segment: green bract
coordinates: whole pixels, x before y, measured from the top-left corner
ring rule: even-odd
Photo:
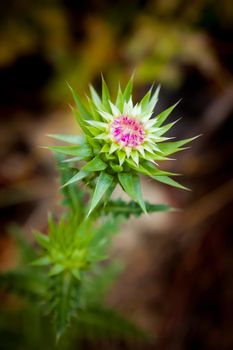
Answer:
[[[107,200],[116,186],[120,184],[123,190],[146,212],[146,208],[142,196],[139,177],[140,173],[161,182],[176,187],[185,189],[186,188],[169,177],[175,174],[158,169],[157,161],[166,160],[172,154],[184,149],[184,145],[192,141],[195,137],[178,141],[170,141],[163,135],[176,123],[173,122],[163,125],[167,118],[173,110],[177,103],[157,115],[153,116],[155,106],[158,100],[159,86],[153,94],[151,88],[140,102],[134,105],[132,99],[133,80],[131,77],[123,92],[119,86],[116,101],[111,100],[108,87],[102,78],[102,96],[100,97],[92,86],[90,86],[90,97],[88,97],[88,107],[84,106],[77,94],[71,89],[76,105],[73,111],[76,119],[82,130],[83,136],[57,135],[49,135],[59,140],[73,144],[68,146],[54,146],[49,149],[70,156],[66,161],[73,165],[80,161],[86,161],[82,167],[77,167],[77,172],[64,186],[82,180],[88,185],[95,187],[89,210],[90,214],[101,200]]]

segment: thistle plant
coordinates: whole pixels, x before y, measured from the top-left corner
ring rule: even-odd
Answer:
[[[127,219],[132,215],[137,216],[146,213],[171,210],[169,205],[145,202],[142,195],[140,180],[140,174],[162,183],[182,189],[187,189],[170,177],[176,174],[159,169],[158,163],[168,159],[173,154],[184,149],[184,145],[192,141],[195,137],[177,141],[169,140],[165,133],[177,122],[164,123],[177,104],[173,105],[158,115],[153,112],[159,97],[159,86],[155,91],[151,88],[139,103],[134,104],[132,96],[133,78],[131,78],[123,91],[119,85],[116,99],[112,99],[104,79],[102,79],[102,93],[100,97],[94,88],[90,85],[90,95],[87,99],[87,104],[84,104],[74,90],[70,87],[76,105],[72,109],[81,131],[81,135],[49,135],[70,145],[48,147],[56,154],[63,197],[64,214],[58,221],[49,216],[48,225],[48,235],[35,231],[35,237],[40,247],[39,255],[30,265],[30,269],[37,269],[38,274],[27,274],[27,282],[23,288],[24,292],[30,285],[29,294],[35,294],[37,299],[43,301],[41,308],[51,315],[54,322],[57,339],[64,333],[68,326],[81,318],[93,325],[92,319],[105,318],[101,323],[103,327],[112,330],[110,321],[123,325],[124,331],[120,336],[128,330],[127,335],[142,336],[142,332],[119,316],[114,316],[113,312],[105,307],[102,299],[106,286],[107,269],[101,263],[108,258],[107,249],[123,218]],[[115,200],[110,197],[118,184],[130,198],[130,203],[120,199]],[[21,280],[16,272],[17,281]],[[36,283],[37,288],[30,289]]]
[[[51,150],[72,156],[65,161],[74,165],[77,170],[76,174],[66,182],[64,186],[81,181],[95,188],[87,216],[95,209],[101,201],[107,202],[118,183],[132,200],[138,203],[143,211],[146,212],[146,207],[142,195],[139,174],[145,175],[155,180],[172,186],[185,189],[186,188],[171,178],[177,174],[161,170],[157,163],[169,159],[169,156],[184,149],[184,145],[192,141],[195,137],[177,141],[169,141],[168,137],[164,136],[169,129],[177,122],[164,123],[177,104],[176,103],[158,115],[153,115],[159,94],[159,87],[152,94],[152,87],[140,102],[134,105],[132,97],[133,76],[126,86],[123,92],[120,86],[115,101],[111,101],[109,90],[103,78],[102,81],[102,96],[100,97],[92,86],[90,86],[90,96],[86,107],[74,90],[70,87],[76,106],[73,110],[76,119],[82,131],[82,136],[54,135],[50,136],[72,144],[71,146],[51,146]],[[82,167],[77,166],[79,161],[86,161]]]

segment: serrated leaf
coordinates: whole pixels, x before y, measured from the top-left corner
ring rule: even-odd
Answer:
[[[137,203],[133,201],[129,202],[126,202],[120,199],[113,201],[109,201],[107,205],[103,208],[103,212],[106,214],[111,214],[115,217],[119,215],[121,215],[127,218],[128,218],[132,215],[136,216],[136,217],[140,216],[143,212],[141,208]],[[152,204],[148,202],[145,202],[147,213],[158,212],[167,212],[172,210],[174,209],[165,204]]]
[[[101,171],[106,169],[107,168],[107,164],[101,159],[99,155],[98,155],[89,162],[82,167],[82,170],[90,172],[93,171]]]
[[[88,215],[89,216],[92,211],[93,211],[100,201],[104,195],[105,193],[110,187],[113,182],[113,176],[110,175],[102,171],[98,179],[92,199],[89,212]]]
[[[121,185],[124,190],[131,198],[137,202],[145,213],[146,213],[146,209],[145,204],[143,200],[141,190],[140,181],[139,176],[128,173],[118,173],[118,178]]]
[[[59,274],[52,279],[53,283],[50,290],[51,294],[50,300],[52,300],[48,306],[49,308],[49,313],[53,313],[53,317],[55,325],[56,335],[56,339],[58,343],[60,338],[69,325],[72,316],[76,310],[77,306],[77,287],[78,281],[71,275],[73,274],[66,272],[68,273],[63,273]]]

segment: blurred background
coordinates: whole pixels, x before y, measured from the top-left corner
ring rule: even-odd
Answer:
[[[25,233],[25,239],[32,240],[31,229],[46,230],[47,211],[56,212],[60,210],[58,206],[58,185],[55,164],[51,153],[39,147],[52,142],[44,135],[50,133],[78,133],[80,129],[75,124],[68,105],[72,102],[66,82],[69,82],[84,98],[90,82],[99,90],[102,72],[114,95],[119,80],[124,84],[135,69],[135,100],[140,99],[153,82],[162,85],[161,98],[156,109],[156,113],[183,98],[170,120],[183,117],[170,134],[179,137],[188,137],[203,133],[201,138],[193,142],[191,148],[177,155],[177,160],[164,164],[164,168],[182,173],[181,182],[191,188],[191,192],[174,189],[149,181],[144,182],[144,196],[155,203],[164,202],[183,210],[167,214],[154,214],[150,217],[132,220],[123,227],[122,232],[115,240],[111,255],[122,258],[126,267],[108,299],[109,303],[156,337],[156,341],[149,349],[168,350],[233,350],[233,231],[233,140],[232,136],[233,94],[233,4],[231,0],[212,1],[156,0],[115,1],[99,0],[86,1],[72,0],[9,0],[0,2],[0,115],[1,119],[0,140],[0,204],[1,208],[0,225],[0,272],[6,271],[17,265],[18,255],[14,242],[8,232],[9,224],[14,222],[22,227]],[[107,349],[126,349],[125,345],[108,344]],[[7,307],[9,300],[5,297],[3,301]],[[3,343],[0,349],[5,350]]]

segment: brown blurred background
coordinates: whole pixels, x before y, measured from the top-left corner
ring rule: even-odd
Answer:
[[[176,213],[154,215],[127,223],[114,244],[113,253],[125,261],[126,267],[109,299],[110,303],[136,322],[156,336],[156,343],[151,348],[161,350],[233,350],[233,231],[233,140],[232,136],[233,94],[233,4],[231,0],[198,0],[194,1],[174,0],[97,1],[60,0],[9,0],[0,2],[0,114],[1,118],[0,141],[0,183],[1,226],[0,241],[0,270],[5,271],[17,263],[17,254],[13,243],[8,234],[8,225],[14,221],[26,231],[25,239],[31,239],[31,228],[46,229],[47,211],[59,211],[55,163],[50,153],[38,147],[52,142],[44,135],[51,132],[74,133],[77,129],[68,106],[71,100],[66,80],[85,97],[90,81],[99,89],[101,71],[114,94],[119,80],[124,83],[135,69],[135,99],[140,98],[152,82],[162,83],[161,98],[155,111],[160,111],[181,98],[181,102],[170,118],[183,117],[170,134],[180,137],[187,137],[203,133],[201,138],[193,142],[191,149],[177,155],[177,161],[164,164],[165,168],[182,173],[181,182],[191,188],[193,192],[186,192],[145,181],[144,186],[145,197],[156,203],[165,202],[183,210]]]

